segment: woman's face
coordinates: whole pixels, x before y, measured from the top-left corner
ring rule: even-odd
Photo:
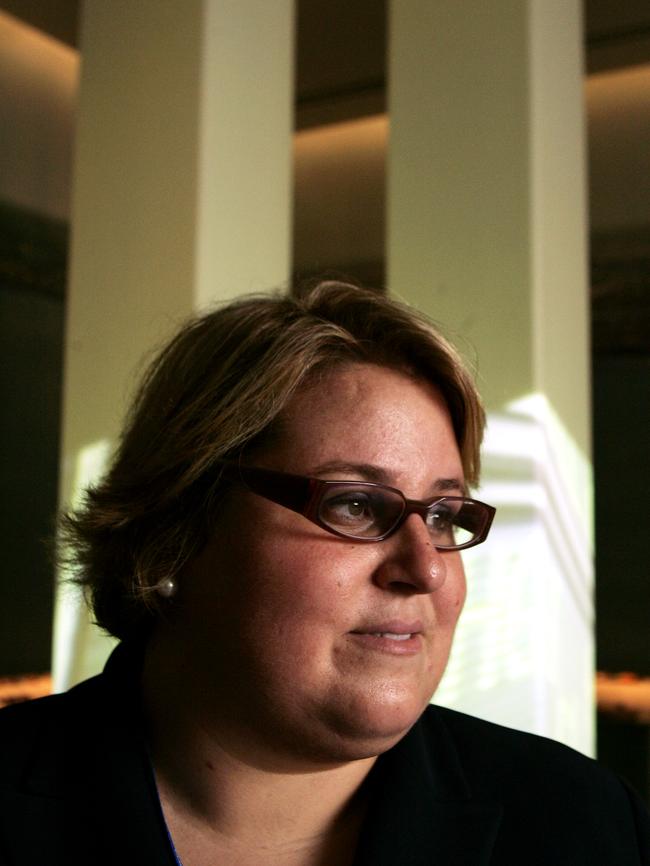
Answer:
[[[421,517],[412,514],[394,535],[378,543],[358,543],[332,535],[297,514],[241,488],[233,488],[209,544],[184,574],[173,628],[184,668],[190,669],[197,708],[227,747],[246,753],[299,756],[318,762],[347,760],[379,754],[400,739],[424,709],[445,668],[455,626],[465,598],[465,580],[459,553],[436,551]],[[408,498],[427,499],[439,492],[462,493],[462,466],[448,411],[438,391],[431,385],[386,368],[357,363],[336,370],[296,395],[282,415],[277,440],[248,463],[276,470],[326,479],[379,481],[400,489]]]

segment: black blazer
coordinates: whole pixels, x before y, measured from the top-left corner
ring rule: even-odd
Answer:
[[[584,866],[650,866],[650,818],[639,800],[618,778],[589,759],[552,741],[500,727],[442,708],[430,707],[401,742],[377,761],[368,778],[371,805],[361,833],[354,866]],[[142,734],[139,706],[137,657],[121,646],[112,656],[103,673],[66,693],[6,708],[0,712],[0,865],[12,866],[175,866]]]

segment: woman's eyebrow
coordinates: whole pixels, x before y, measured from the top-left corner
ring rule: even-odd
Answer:
[[[390,474],[383,468],[374,464],[362,463],[356,463],[341,461],[331,461],[326,463],[317,465],[310,474],[315,475],[338,473],[345,475],[354,475],[366,480],[390,485]]]
[[[345,476],[353,475],[369,481],[380,483],[390,486],[395,486],[390,473],[384,468],[374,464],[339,461],[331,461],[320,465],[308,474],[313,475],[340,473],[343,481]],[[465,482],[459,478],[439,478],[430,487],[432,495],[440,493],[454,493],[464,495],[466,491]]]
[[[435,483],[432,488],[435,493],[441,492],[442,493],[455,491],[464,495],[466,491],[466,487],[464,482],[462,479],[454,478],[439,478]]]

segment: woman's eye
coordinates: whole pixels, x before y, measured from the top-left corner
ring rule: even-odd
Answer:
[[[338,524],[353,525],[367,525],[373,522],[374,516],[371,501],[366,494],[349,493],[344,495],[337,496],[323,503],[321,510],[321,515],[326,521]]]
[[[345,508],[348,513],[353,516],[359,516],[365,512],[365,503],[364,503],[357,499],[351,500],[344,505]]]
[[[455,513],[448,509],[439,509],[429,513],[427,517],[427,525],[430,529],[431,533],[439,537],[444,536],[452,539],[455,527]]]

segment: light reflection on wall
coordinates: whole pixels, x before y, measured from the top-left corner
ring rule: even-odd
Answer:
[[[113,640],[105,637],[96,629],[89,629],[84,600],[79,590],[64,581],[70,576],[62,572],[59,576],[59,589],[56,602],[54,622],[53,663],[53,692],[63,691],[73,683],[100,671],[107,654],[107,644]],[[81,504],[84,491],[104,474],[110,454],[110,443],[106,438],[86,446],[79,452],[73,465],[64,467],[64,476],[71,477],[69,507],[74,510]]]
[[[479,495],[499,509],[488,543],[467,553],[465,560],[468,582],[468,602],[457,633],[448,670],[436,694],[435,702],[507,725],[551,736],[589,754],[593,753],[593,582],[590,507],[590,463],[574,444],[544,396],[537,394],[511,403],[504,412],[491,414],[484,449],[484,480]],[[582,489],[589,491],[582,501],[577,501],[570,491],[577,488],[566,480],[572,475],[582,478]],[[557,648],[567,646],[567,635],[571,636],[571,654]]]

